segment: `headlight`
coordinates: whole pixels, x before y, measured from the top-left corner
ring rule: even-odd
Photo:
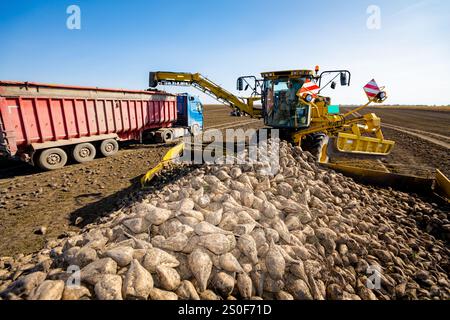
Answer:
[[[304,100],[309,103],[310,102],[312,101],[313,97],[311,94],[307,94],[304,96]]]
[[[378,99],[381,100],[385,100],[386,98],[386,93],[383,91],[382,91],[378,93]]]

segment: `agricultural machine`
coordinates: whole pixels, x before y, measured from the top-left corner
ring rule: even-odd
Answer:
[[[326,71],[319,74],[319,69],[314,70],[299,70],[262,73],[262,80],[252,76],[240,77],[237,81],[237,87],[238,91],[252,90],[251,98],[239,98],[208,79],[198,74],[163,72],[150,72],[150,86],[155,88],[158,84],[171,85],[191,85],[212,96],[221,102],[228,105],[233,109],[257,118],[263,118],[265,125],[271,128],[279,129],[281,137],[311,152],[321,163],[329,163],[329,155],[340,153],[370,156],[385,156],[390,153],[395,143],[385,139],[382,133],[380,119],[373,113],[358,117],[353,116],[372,103],[381,103],[387,98],[386,93],[377,86],[375,82],[371,90],[368,103],[344,114],[340,113],[339,106],[332,105],[329,97],[320,96],[320,92],[329,85],[333,88],[337,87],[334,80],[339,76],[341,85],[346,86],[350,85],[351,73],[346,70]],[[322,87],[321,85],[325,75],[335,77]],[[262,101],[262,109],[255,108],[255,101]]]
[[[268,128],[278,129],[282,138],[311,152],[322,166],[341,172],[362,182],[420,192],[432,190],[450,200],[450,181],[438,169],[434,178],[404,175],[391,172],[383,165],[383,170],[368,168],[348,161],[336,160],[340,157],[349,158],[377,158],[389,155],[396,143],[384,138],[381,127],[381,120],[374,112],[362,115],[359,112],[370,105],[383,103],[387,98],[386,92],[373,80],[363,87],[368,99],[366,104],[343,113],[338,105],[332,105],[329,97],[321,95],[322,91],[329,86],[334,90],[339,82],[341,86],[350,86],[351,74],[348,70],[332,70],[319,73],[319,66],[313,70],[298,70],[267,72],[262,73],[260,78],[253,76],[244,76],[237,79],[237,91],[252,91],[250,97],[244,98],[238,97],[212,81],[198,73],[150,72],[149,85],[152,89],[160,85],[193,86],[231,108],[234,112],[238,111],[254,118],[262,118]],[[183,152],[185,146],[180,144],[168,152],[161,163],[146,174],[142,179],[143,184],[147,183],[165,166],[161,164],[169,163]],[[261,100],[262,109],[255,104]]]

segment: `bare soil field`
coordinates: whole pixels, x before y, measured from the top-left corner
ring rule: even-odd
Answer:
[[[226,106],[220,105],[205,105],[205,127],[208,129],[212,129],[216,128],[219,129],[247,126],[249,123],[251,127],[258,127],[258,128],[263,126],[262,120],[257,120],[246,116],[240,117],[236,117],[230,116],[230,108]]]
[[[440,110],[426,110],[404,109],[390,109],[370,108],[366,111],[375,113],[381,118],[383,123],[395,125],[408,128],[421,130],[446,136],[450,138],[450,109],[446,111]]]
[[[450,108],[448,111],[427,109],[423,108],[419,109],[412,109],[408,107],[399,108],[378,107],[365,109],[360,114],[371,112],[375,113],[381,118],[383,126],[383,132],[386,138],[397,142],[392,153],[382,161],[387,167],[399,173],[408,174],[412,174],[420,176],[434,174],[434,169],[439,169],[448,176],[450,176],[450,153],[449,149],[450,141]]]
[[[405,133],[394,130],[384,127],[383,132],[386,138],[396,141],[396,144],[391,154],[385,159],[382,161],[388,166],[392,164],[398,165],[395,167],[400,170],[399,173],[412,174],[419,176],[423,176],[424,170],[433,173],[434,169],[440,169],[445,175],[450,176],[450,163],[449,150],[440,146],[428,142]],[[403,170],[401,170],[402,166],[404,166]]]
[[[381,105],[376,107],[377,109],[381,109],[402,110],[416,110],[435,111],[450,111],[450,106],[424,106],[416,105],[418,106],[410,105]]]
[[[150,168],[157,164],[169,147],[157,147],[146,145],[129,145],[114,157],[101,159],[82,165],[70,165],[60,170],[51,172],[41,172],[30,166],[14,162],[2,163],[0,174],[0,256],[6,256],[21,253],[27,254],[42,248],[46,240],[58,237],[68,231],[75,231],[87,224],[106,214],[119,205],[123,195],[139,188],[138,178]],[[33,232],[42,226],[48,229],[45,235],[38,235]]]

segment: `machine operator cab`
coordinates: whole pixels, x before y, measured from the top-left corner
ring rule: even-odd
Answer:
[[[297,129],[306,128],[310,126],[311,120],[311,109],[309,105],[301,101],[298,95],[299,91],[307,81],[315,81],[314,72],[309,70],[298,70],[294,71],[286,71],[261,73],[264,80],[262,98],[265,124],[274,128]]]

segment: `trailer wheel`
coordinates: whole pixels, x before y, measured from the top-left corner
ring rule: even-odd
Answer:
[[[117,153],[119,149],[119,145],[117,141],[114,139],[107,139],[109,140],[104,140],[100,145],[100,154],[101,152],[102,156],[107,157],[112,156]]]
[[[91,161],[95,158],[96,154],[96,150],[94,146],[90,143],[82,143],[77,145],[73,148],[72,155],[73,159],[77,162],[79,163],[83,163]]]
[[[47,149],[42,151],[39,156],[38,159],[37,163],[40,168],[46,170],[54,170],[59,169],[65,166],[66,163],[68,158],[66,153],[63,149],[57,148],[53,148],[51,149]]]

